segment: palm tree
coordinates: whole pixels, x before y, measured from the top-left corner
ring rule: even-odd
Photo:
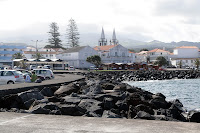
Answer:
[[[40,59],[44,59],[43,55],[37,52],[35,55],[32,55],[32,58],[35,58],[36,60]]]
[[[12,59],[22,59],[26,58],[22,53],[18,52],[19,53],[16,53],[12,55]]]
[[[195,63],[197,70],[199,68],[200,64],[200,62],[198,58],[196,60],[195,58]]]

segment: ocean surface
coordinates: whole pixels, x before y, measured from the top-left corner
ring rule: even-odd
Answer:
[[[166,96],[166,100],[168,101],[176,99],[178,99],[183,103],[184,107],[188,110],[196,109],[199,110],[200,108],[200,79],[176,79],[172,80],[159,80],[141,81],[137,81],[125,82],[133,86],[135,86],[143,89],[147,91],[149,91],[153,93],[157,93],[159,92],[165,95]]]

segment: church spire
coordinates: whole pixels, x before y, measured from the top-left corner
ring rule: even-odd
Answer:
[[[115,30],[114,28],[112,38],[110,42],[111,42],[111,45],[118,45],[118,40],[116,39],[116,35]]]
[[[105,39],[105,36],[103,26],[102,28],[101,39]]]
[[[105,39],[105,36],[103,26],[102,29],[101,38],[99,40],[98,44],[99,46],[103,46],[107,45],[107,39]]]

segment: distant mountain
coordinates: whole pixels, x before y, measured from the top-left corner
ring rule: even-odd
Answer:
[[[200,42],[191,42],[187,41],[173,42],[168,43],[155,40],[148,42],[140,41],[132,39],[130,36],[126,35],[119,35],[121,36],[117,36],[117,38],[120,44],[129,49],[132,49],[137,52],[144,48],[151,50],[157,48],[163,49],[164,48],[172,52],[175,47],[184,46],[196,46],[200,48]],[[48,44],[48,37],[45,33],[44,35],[23,36],[7,39],[7,42],[6,40],[5,43],[0,43],[1,44],[7,45],[11,45],[34,46],[36,45],[36,43],[30,40],[43,40],[42,42],[38,42],[37,45],[39,47],[43,47]],[[86,33],[84,34],[80,34],[80,41],[79,39],[80,44],[78,45],[83,46],[84,46],[88,45],[92,47],[96,46],[98,45],[98,41],[100,37],[100,32],[99,34],[95,33]],[[66,43],[66,38],[63,36],[61,36],[61,39],[64,47],[68,47]],[[106,34],[106,36],[108,44],[109,45],[112,33],[108,33],[110,34]],[[23,42],[21,43],[9,43],[10,42]]]

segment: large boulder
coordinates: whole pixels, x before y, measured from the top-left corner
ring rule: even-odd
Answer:
[[[190,110],[188,115],[189,117],[189,121],[192,122],[196,122],[200,123],[200,112],[193,110],[191,112]]]
[[[56,105],[55,104],[50,102],[51,103],[44,103],[38,104],[35,106],[34,106],[28,110],[28,112],[36,114],[60,114],[59,111],[60,113],[60,108]]]
[[[44,87],[40,92],[43,96],[51,97],[55,94],[54,93],[51,88],[47,87]]]
[[[74,104],[78,105],[80,102],[81,101],[80,97],[77,97],[65,96],[66,97],[62,97],[62,104]]]
[[[40,100],[44,99],[44,96],[37,90],[29,90],[31,91],[27,91],[20,93],[18,93],[18,98],[19,96],[22,100],[24,102],[28,101],[32,99]]]
[[[109,109],[114,108],[114,102],[112,98],[110,97],[105,97],[103,101],[104,107],[103,105],[104,110],[111,110]]]
[[[60,105],[59,107],[62,115],[66,115],[77,116],[82,116],[84,114],[81,110],[79,106],[72,104],[73,105],[61,104]]]
[[[121,116],[115,113],[110,110],[104,110],[102,117],[105,118],[123,118]]]
[[[80,89],[80,88],[77,84],[73,83],[71,83],[67,85],[63,85],[56,91],[55,91],[54,95],[63,96],[69,95],[74,92],[75,93],[77,93]]]
[[[154,120],[154,117],[152,116],[148,113],[144,111],[139,111],[135,117],[133,118],[137,119],[141,119]]]
[[[84,99],[77,105],[81,108],[82,112],[83,112],[87,115],[85,116],[89,116],[93,117],[91,116],[97,117],[95,116],[101,117],[103,112],[102,106],[102,102],[96,101],[98,100],[90,99]]]

